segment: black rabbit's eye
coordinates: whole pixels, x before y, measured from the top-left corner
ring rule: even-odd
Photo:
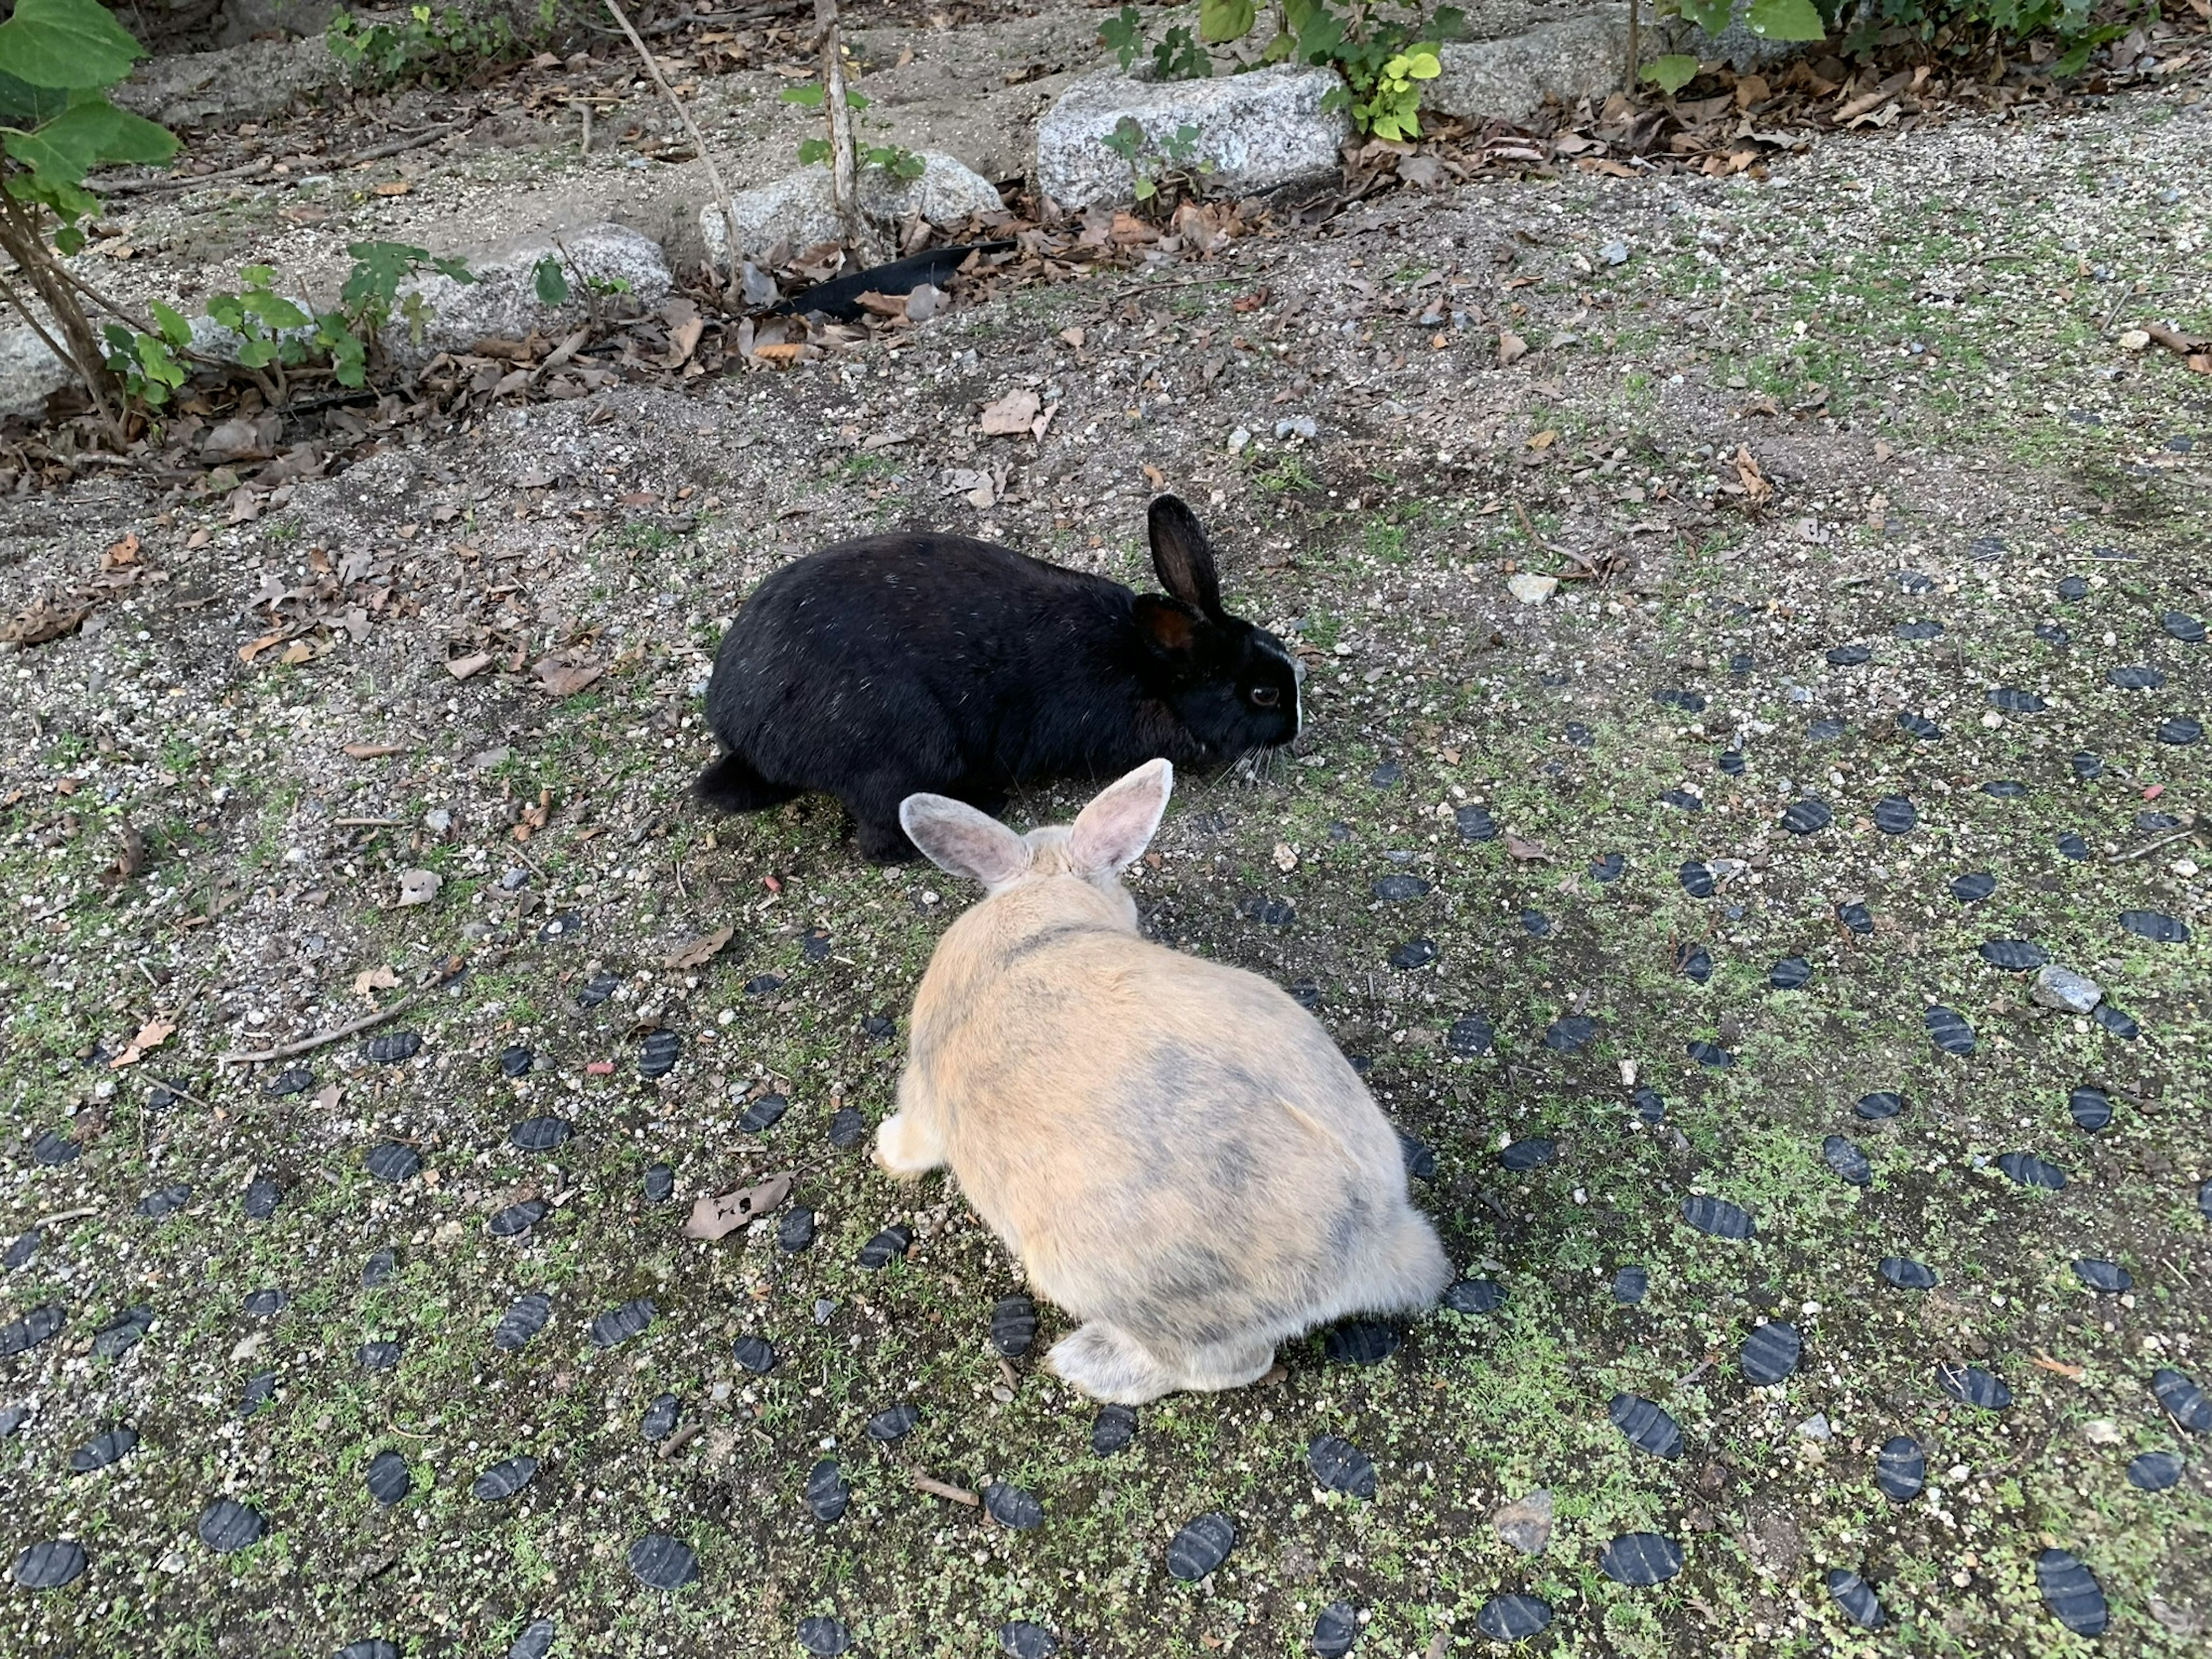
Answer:
[[[1251,690],[1249,696],[1255,705],[1262,708],[1272,708],[1277,706],[1279,701],[1279,689],[1271,686],[1257,686]]]

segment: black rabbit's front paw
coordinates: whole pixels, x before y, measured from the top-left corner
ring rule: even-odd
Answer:
[[[886,823],[857,820],[856,824],[859,847],[862,854],[869,862],[878,865],[890,865],[910,862],[919,855],[898,822],[895,818]]]

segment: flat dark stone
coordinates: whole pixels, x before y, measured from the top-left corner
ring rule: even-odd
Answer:
[[[1424,1181],[1432,1181],[1437,1174],[1437,1162],[1435,1150],[1400,1129],[1396,1133],[1401,1146],[1401,1160],[1409,1176]]]
[[[1331,1363],[1367,1365],[1378,1364],[1390,1358],[1401,1345],[1401,1336],[1395,1327],[1374,1322],[1351,1322],[1332,1328],[1324,1337],[1324,1352]]]
[[[264,1085],[264,1092],[271,1097],[284,1097],[305,1092],[314,1088],[315,1079],[313,1073],[304,1067],[291,1067],[280,1072],[269,1079]]]
[[[532,1152],[549,1152],[565,1143],[573,1133],[573,1127],[566,1119],[552,1115],[538,1115],[521,1121],[510,1127],[507,1136],[510,1144],[520,1150]]]
[[[1533,937],[1542,938],[1548,937],[1553,933],[1554,926],[1551,918],[1544,913],[1532,909],[1523,909],[1520,919],[1524,931]]]
[[[2011,1180],[2025,1187],[2053,1192],[2062,1190],[2067,1185],[2064,1172],[2030,1152],[2013,1152],[2000,1156],[1996,1160],[1999,1169]]]
[[[1707,708],[1707,699],[1702,695],[1688,690],[1668,689],[1654,691],[1651,695],[1653,702],[1662,707],[1672,708],[1686,713],[1701,713]]]
[[[1474,1058],[1489,1051],[1494,1044],[1495,1034],[1492,1024],[1480,1014],[1470,1012],[1455,1020],[1447,1033],[1446,1045],[1449,1054],[1458,1058]]]
[[[2087,597],[2091,589],[2089,580],[2078,574],[2070,574],[2060,580],[2057,586],[2057,595],[2062,601],[2070,603],[2077,602]]]
[[[986,1486],[981,1492],[982,1506],[986,1513],[995,1522],[1012,1531],[1032,1531],[1042,1526],[1045,1516],[1041,1501],[1033,1494],[1018,1487],[1000,1482]]]
[[[390,1280],[397,1268],[397,1251],[388,1247],[376,1250],[365,1259],[359,1277],[359,1283],[363,1289],[377,1289]]]
[[[225,1496],[210,1502],[198,1518],[196,1530],[202,1542],[218,1553],[228,1553],[249,1547],[260,1540],[266,1527],[262,1516],[252,1508]]]
[[[1496,1280],[1483,1277],[1458,1280],[1443,1292],[1443,1304],[1453,1311],[1469,1316],[1487,1315],[1506,1301],[1506,1291]]]
[[[823,1459],[812,1466],[804,1489],[804,1500],[806,1507],[817,1521],[828,1525],[843,1516],[849,1501],[849,1488],[836,1462],[832,1459]]]
[[[840,1151],[848,1151],[860,1145],[867,1134],[867,1121],[857,1109],[846,1106],[834,1114],[829,1127],[828,1135],[832,1146]]]
[[[380,1340],[362,1344],[357,1352],[357,1363],[362,1370],[371,1372],[379,1372],[391,1370],[397,1366],[404,1352],[403,1345],[395,1340]]]
[[[1976,872],[1960,876],[1951,882],[1949,890],[1953,897],[1961,903],[1978,903],[1991,896],[1996,890],[1997,884],[1994,875],[1985,872]]]
[[[366,1466],[363,1475],[364,1484],[373,1500],[380,1506],[388,1507],[404,1499],[411,1489],[411,1474],[404,1456],[396,1450],[386,1449],[377,1453]]]
[[[286,1292],[279,1287],[264,1287],[249,1293],[242,1304],[243,1311],[252,1317],[271,1317],[284,1307],[288,1300]]]
[[[768,1093],[757,1097],[750,1102],[738,1121],[737,1127],[743,1133],[761,1134],[771,1127],[785,1115],[788,1105],[787,1097],[779,1093]]]
[[[848,1628],[835,1617],[825,1615],[814,1615],[800,1620],[795,1636],[802,1650],[817,1659],[834,1659],[848,1651],[853,1644]]]
[[[2109,1125],[2113,1116],[2113,1108],[2109,1097],[2100,1089],[2085,1085],[2075,1088],[2069,1096],[2069,1111],[2076,1127],[2088,1133],[2100,1132]]]
[[[1623,1305],[1640,1304],[1647,1294],[1649,1280],[1647,1270],[1640,1265],[1624,1265],[1617,1270],[1612,1283],[1611,1292],[1616,1304]]]
[[[832,952],[832,938],[828,932],[818,927],[810,930],[801,941],[803,959],[809,962],[817,962],[827,959]]]
[[[1538,1634],[1548,1626],[1553,1616],[1549,1604],[1525,1594],[1513,1593],[1492,1596],[1478,1609],[1475,1617],[1476,1628],[1494,1641],[1516,1642]]]
[[[637,1063],[638,1075],[647,1079],[659,1079],[672,1071],[682,1051],[682,1039],[676,1032],[664,1029],[652,1031],[646,1036],[641,1046]]]
[[[2156,943],[2169,944],[2185,944],[2190,941],[2191,929],[2178,919],[2155,911],[2132,909],[2120,913],[2120,924],[2125,931]]]
[[[2106,767],[2102,756],[2089,750],[2078,750],[2070,758],[2070,766],[2078,781],[2086,782],[2094,781],[2101,775]]]
[[[1934,1046],[1943,1052],[1961,1056],[1972,1054],[1976,1047],[1975,1035],[1970,1024],[1956,1011],[1940,1006],[1929,1006],[1923,1015],[1925,1028]]]
[[[1632,1105],[1638,1121],[1649,1126],[1656,1126],[1666,1121],[1666,1103],[1662,1097],[1647,1084],[1637,1086],[1632,1097]]]
[[[1867,1630],[1881,1629],[1885,1622],[1885,1614],[1876,1595],[1856,1573],[1842,1567],[1829,1570],[1826,1581],[1829,1595],[1855,1624]]]
[[[3,1441],[15,1434],[29,1419],[32,1413],[29,1408],[20,1405],[11,1405],[0,1408],[0,1441]]]
[[[1597,1023],[1594,1017],[1579,1014],[1570,1014],[1555,1020],[1547,1027],[1541,1040],[1544,1048],[1563,1053],[1574,1053],[1586,1046],[1597,1034]]]
[[[904,1437],[918,1425],[921,1415],[919,1407],[910,1402],[901,1402],[877,1413],[868,1420],[865,1429],[870,1437],[879,1442],[895,1442]]]
[[[380,1064],[398,1064],[410,1059],[419,1053],[422,1046],[422,1037],[414,1030],[377,1034],[364,1042],[363,1055],[368,1061]]]
[[[2212,1179],[2208,1179],[2199,1186],[2197,1195],[2197,1202],[2199,1212],[2209,1222],[2212,1222]]]
[[[2016,780],[1994,780],[1983,784],[1983,793],[1993,798],[2002,799],[2023,799],[2029,793],[2027,785]]]
[[[2085,1257],[2075,1259],[2070,1265],[2078,1279],[2093,1291],[2108,1294],[2121,1294],[2131,1289],[2133,1283],[2131,1273],[2118,1264],[2103,1259]]]
[[[1309,1650],[1319,1659],[1343,1659],[1352,1651],[1360,1632],[1357,1607],[1349,1601],[1334,1601],[1325,1607],[1317,1616],[1309,1640]]]
[[[1607,1578],[1629,1587],[1649,1588],[1668,1581],[1680,1573],[1685,1561],[1683,1551],[1672,1539],[1656,1532],[1635,1532],[1617,1535],[1600,1554],[1597,1565]]]
[[[1844,720],[1832,717],[1820,717],[1809,722],[1806,729],[1807,740],[1817,745],[1834,742],[1845,735],[1850,728]]]
[[[1686,860],[1677,870],[1678,883],[1686,892],[1694,898],[1703,899],[1711,896],[1715,890],[1714,878],[1709,866],[1699,860]]]
[[[150,1328],[154,1316],[150,1304],[138,1304],[127,1310],[95,1332],[92,1348],[95,1356],[106,1358],[117,1358],[141,1341]]]
[[[1988,692],[1988,700],[1991,706],[2003,712],[2022,714],[2043,712],[2048,706],[2045,699],[2039,695],[2019,688],[1998,687]]]
[[[64,1587],[85,1573],[88,1558],[81,1544],[72,1540],[52,1540],[32,1544],[18,1554],[11,1566],[10,1577],[18,1587],[33,1591],[52,1590]]]
[[[2212,1432],[2212,1401],[2187,1375],[2169,1366],[2154,1371],[2151,1389],[2159,1404],[2184,1430],[2198,1434]]]
[[[1745,1240],[1754,1236],[1756,1229],[1753,1218],[1743,1208],[1729,1201],[1707,1194],[1696,1194],[1684,1200],[1680,1212],[1684,1221],[1704,1234],[1727,1240]]]
[[[669,1534],[648,1532],[631,1545],[625,1557],[632,1574],[648,1589],[672,1592],[694,1581],[698,1577],[697,1557],[689,1547]],[[842,1652],[842,1649],[816,1648],[817,1653]]]
[[[2030,940],[1996,939],[1985,941],[1978,949],[1978,954],[1991,965],[2013,972],[2029,971],[2045,965],[2049,960],[2048,953]]]
[[[530,1199],[506,1207],[494,1215],[488,1224],[488,1230],[493,1237],[507,1238],[519,1237],[527,1232],[550,1212],[550,1206],[545,1200]]]
[[[604,972],[594,976],[578,990],[576,1000],[579,1006],[585,1007],[597,1006],[608,1001],[620,987],[623,980],[615,974]]]
[[[1946,1395],[1966,1404],[1992,1412],[2008,1409],[2013,1401],[2012,1391],[2002,1381],[1981,1367],[1939,1363],[1935,1370],[1937,1384]]]
[[[759,1336],[748,1334],[735,1339],[732,1345],[732,1358],[742,1369],[755,1375],[764,1374],[775,1367],[778,1357],[773,1345]]]
[[[0,1328],[0,1358],[22,1353],[58,1334],[66,1323],[66,1315],[58,1304],[46,1303]]]
[[[2154,1492],[2168,1490],[2179,1483],[2185,1469],[2185,1460],[2179,1454],[2170,1451],[2154,1451],[2138,1455],[2130,1462],[2125,1473],[2130,1484],[2145,1492]]]
[[[1863,665],[1872,659],[1872,647],[1865,643],[1853,643],[1828,649],[1825,654],[1827,664],[1832,666],[1852,666]]]
[[[1769,973],[1769,984],[1771,988],[1780,991],[1792,991],[1802,989],[1809,981],[1812,975],[1811,965],[1803,958],[1793,957],[1781,959],[1773,965]]]
[[[861,1023],[861,1031],[870,1041],[879,1044],[892,1042],[896,1036],[896,1025],[894,1020],[882,1014],[873,1014],[864,1018]]]
[[[1394,947],[1389,954],[1388,960],[1390,966],[1401,970],[1418,969],[1433,961],[1437,953],[1433,942],[1424,938],[1403,942]]]
[[[1684,1439],[1674,1419],[1657,1405],[1632,1395],[1623,1393],[1613,1395],[1608,1408],[1609,1418],[1632,1445],[1662,1460],[1672,1461],[1680,1456]]]
[[[1388,902],[1405,902],[1423,896],[1431,890],[1431,884],[1421,878],[1404,873],[1395,873],[1382,877],[1373,883],[1370,890],[1376,899]]]
[[[73,1449],[69,1455],[68,1462],[72,1474],[87,1474],[108,1467],[119,1461],[139,1445],[139,1435],[128,1425],[118,1425],[96,1437],[86,1444]]]
[[[1468,805],[1456,808],[1455,820],[1458,834],[1462,841],[1482,842],[1496,840],[1499,833],[1499,828],[1492,814],[1481,805]]]
[[[176,1182],[146,1194],[137,1206],[136,1212],[142,1218],[161,1219],[172,1215],[189,1204],[193,1190],[189,1182]]]
[[[646,1168],[641,1176],[641,1190],[647,1202],[655,1204],[665,1203],[672,1198],[674,1191],[674,1177],[672,1169],[665,1163],[658,1162]]]
[[[284,1189],[273,1179],[265,1175],[257,1174],[248,1183],[242,1201],[243,1212],[252,1220],[266,1220],[274,1214],[283,1195]]]
[[[77,1143],[50,1129],[40,1133],[33,1140],[30,1149],[33,1163],[42,1167],[58,1167],[71,1162],[80,1155],[82,1148]]]
[[[1834,908],[1837,921],[1850,932],[1863,936],[1871,935],[1874,930],[1874,923],[1869,911],[1864,902],[1851,902],[1838,904]]]
[[[397,1142],[386,1142],[370,1149],[364,1158],[363,1167],[375,1178],[389,1184],[400,1184],[410,1179],[421,1170],[422,1158],[413,1147]]]
[[[2045,1603],[2053,1617],[2071,1632],[2085,1637],[2098,1635],[2106,1629],[2110,1617],[2106,1599],[2096,1577],[2087,1566],[2069,1551],[2054,1548],[2040,1552],[2036,1559],[2037,1584]]]
[[[1379,789],[1393,788],[1403,781],[1405,775],[1402,764],[1395,761],[1385,761],[1377,765],[1370,774],[1368,781],[1370,787]]]
[[[1736,1057],[1733,1053],[1723,1047],[1705,1040],[1693,1040],[1685,1046],[1686,1054],[1700,1065],[1710,1069],[1724,1070],[1734,1066]]]
[[[275,1399],[277,1378],[273,1371],[263,1371],[250,1377],[241,1395],[238,1417],[248,1419]]]
[[[742,988],[747,994],[757,997],[771,995],[782,988],[787,981],[782,976],[772,974],[763,974],[746,980]]]
[[[1133,1408],[1118,1404],[1108,1404],[1101,1407],[1093,1423],[1091,1441],[1094,1454],[1101,1457],[1111,1455],[1125,1449],[1133,1438],[1139,1421]]]
[[[1589,872],[1593,880],[1603,884],[1618,881],[1625,872],[1626,862],[1622,854],[1616,852],[1605,854],[1592,860],[1589,866]]]
[[[1255,896],[1240,904],[1239,912],[1248,920],[1262,926],[1279,930],[1287,929],[1295,922],[1297,916],[1296,908],[1287,901]]]
[[[1556,1144],[1547,1138],[1532,1137],[1512,1143],[1500,1152],[1499,1162],[1507,1170],[1518,1173],[1530,1171],[1553,1162],[1557,1156]]]
[[[1874,1479],[1878,1488],[1891,1502],[1905,1504],[1919,1495],[1925,1485],[1926,1457],[1919,1443],[1910,1437],[1899,1435],[1886,1441],[1877,1453]]]
[[[1048,1659],[1059,1650],[1059,1642],[1046,1628],[1029,1621],[1013,1620],[999,1626],[995,1634],[1000,1650],[1012,1659]]]
[[[1896,1117],[1905,1107],[1905,1097],[1896,1091],[1875,1091],[1860,1097],[1855,1104],[1854,1110],[1860,1118],[1875,1121]]]
[[[2123,1041],[2135,1041],[2140,1034],[2140,1026],[2132,1017],[2108,1003],[2100,1002],[2091,1012],[2091,1018],[2110,1036]]]
[[[1933,1271],[1914,1259],[1902,1256],[1889,1256],[1882,1259],[1879,1265],[1880,1273],[1887,1281],[1901,1289],[1917,1291],[1931,1290],[1940,1280]]]
[[[1899,796],[1885,798],[1876,803],[1872,815],[1876,830],[1887,836],[1900,836],[1909,833],[1917,823],[1917,809],[1909,799]]]
[[[1234,1547],[1236,1537],[1234,1527],[1229,1517],[1218,1512],[1200,1515],[1180,1529],[1168,1545],[1166,1561],[1170,1575],[1183,1582],[1197,1582],[1221,1566]]]
[[[487,1467],[471,1486],[471,1496],[480,1502],[500,1502],[513,1498],[532,1481],[539,1468],[539,1460],[526,1454],[501,1461]]]
[[[1756,1326],[1746,1338],[1740,1350],[1740,1364],[1746,1376],[1756,1385],[1767,1386],[1780,1382],[1794,1373],[1800,1361],[1802,1342],[1801,1332],[1792,1322],[1776,1321]]]
[[[1782,826],[1791,833],[1800,836],[1808,836],[1826,829],[1833,822],[1832,811],[1825,801],[1816,797],[1808,797],[1796,801],[1785,810],[1781,820]]]
[[[1871,1181],[1871,1166],[1863,1151],[1848,1139],[1839,1134],[1830,1134],[1825,1138],[1822,1147],[1822,1159],[1828,1168],[1846,1183],[1856,1187],[1866,1187]]]
[[[2060,835],[2054,844],[2057,851],[2063,857],[2075,861],[2086,861],[2090,855],[2086,842],[2077,834],[2069,832]]]
[[[2118,689],[2130,690],[2154,690],[2162,688],[2166,683],[2166,675],[2154,665],[2147,664],[2117,665],[2107,670],[2108,684]]]
[[[356,1641],[337,1650],[331,1659],[400,1659],[398,1648],[389,1640],[379,1637]]]
[[[502,1075],[510,1079],[517,1079],[527,1074],[532,1069],[535,1057],[532,1048],[522,1045],[511,1045],[502,1050],[498,1057],[498,1067]]]
[[[1936,742],[1942,737],[1942,727],[1923,716],[1908,712],[1899,714],[1896,718],[1897,726],[1905,734],[1923,742]]]
[[[779,1248],[787,1253],[799,1253],[810,1248],[816,1236],[817,1220],[814,1211],[802,1206],[795,1206],[785,1212],[778,1224],[777,1241]]]
[[[550,1299],[544,1292],[531,1292],[520,1297],[506,1311],[496,1324],[491,1340],[495,1347],[506,1351],[520,1350],[544,1328],[550,1316]]]
[[[537,936],[542,943],[560,939],[574,937],[580,933],[584,926],[582,917],[577,913],[571,912],[556,915],[540,927]]]
[[[1001,1298],[994,1304],[989,1321],[989,1340],[995,1352],[1008,1358],[1018,1358],[1028,1352],[1034,1342],[1038,1325],[1038,1316],[1034,1303],[1025,1296],[1016,1295]]]
[[[12,1272],[26,1265],[37,1255],[43,1244],[43,1234],[40,1229],[33,1227],[15,1237],[9,1245],[3,1255],[0,1255],[0,1268]]]
[[[878,1232],[864,1244],[856,1259],[859,1266],[871,1271],[879,1270],[894,1261],[902,1259],[912,1243],[912,1232],[906,1225],[895,1224]]]
[[[681,1418],[682,1402],[678,1395],[664,1393],[655,1397],[649,1404],[641,1419],[640,1432],[648,1443],[658,1443],[674,1431]]]
[[[1705,803],[1701,795],[1686,789],[1675,788],[1662,793],[1658,799],[1662,803],[1688,812],[1702,812]]]
[[[2203,738],[2203,726],[2199,720],[2189,717],[2174,717],[2162,721],[2154,733],[2159,742],[2172,746],[2192,746]]]
[[[2160,618],[2160,626],[2169,635],[2185,643],[2198,644],[2205,642],[2207,636],[2206,624],[2201,620],[2179,611],[2168,611],[2162,613]]]
[[[642,1297],[630,1300],[595,1317],[588,1328],[588,1337],[594,1346],[602,1349],[612,1347],[641,1334],[650,1327],[657,1310],[653,1298]]]
[[[1315,1438],[1309,1446],[1309,1462],[1315,1480],[1325,1489],[1343,1492],[1362,1499],[1374,1498],[1378,1479],[1373,1462],[1350,1442],[1336,1435],[1323,1434]]]
[[[1741,750],[1731,749],[1722,752],[1716,761],[1720,772],[1730,776],[1741,776],[1747,769],[1747,760]]]

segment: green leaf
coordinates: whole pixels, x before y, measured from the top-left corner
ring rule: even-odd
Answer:
[[[73,257],[82,251],[87,240],[84,232],[79,228],[72,224],[58,227],[54,239],[56,248],[64,257]]]
[[[304,326],[310,321],[309,316],[289,299],[259,288],[244,296],[246,308],[273,329],[282,330]]]
[[[1728,27],[1732,16],[1732,0],[1679,0],[1680,14],[1708,35],[1717,35]]]
[[[156,124],[115,107],[101,96],[77,103],[34,131],[8,131],[3,142],[8,155],[49,180],[75,185],[94,167],[123,162],[155,163],[167,160],[179,147],[175,137]]]
[[[172,346],[181,349],[189,345],[191,337],[190,323],[180,313],[160,300],[150,301],[150,311],[163,338]]]
[[[1427,38],[1439,42],[1457,40],[1466,33],[1467,21],[1464,12],[1456,7],[1444,6],[1437,9],[1424,33]]]
[[[863,111],[869,107],[872,100],[862,94],[848,88],[845,93],[846,101],[848,108],[854,111]]]
[[[149,392],[154,384],[171,389],[183,385],[187,371],[175,358],[164,341],[154,336],[141,333],[136,337],[137,355],[141,370],[149,383]]]
[[[461,285],[471,285],[478,279],[469,267],[465,258],[459,256],[441,256],[431,258],[429,262],[434,270]]]
[[[18,0],[13,16],[0,27],[0,59],[9,75],[37,88],[103,88],[125,78],[144,50],[97,0]]]
[[[817,137],[802,141],[798,149],[798,156],[801,165],[810,165],[828,161],[832,153],[832,148],[828,140]]]
[[[69,93],[64,89],[35,87],[10,74],[0,70],[0,124],[28,130],[59,116],[69,107]]]
[[[1826,35],[1819,13],[1810,0],[1753,0],[1746,22],[1753,33],[1765,39],[1781,41],[1806,42],[1823,40]]]
[[[546,256],[539,260],[533,268],[533,285],[536,296],[541,304],[550,307],[558,307],[566,303],[570,296],[569,283],[559,260],[552,256]]]
[[[264,368],[276,358],[278,352],[275,342],[265,339],[250,338],[239,348],[238,360],[242,366],[250,368]]]
[[[351,310],[373,301],[387,306],[395,299],[399,283],[429,256],[426,249],[392,242],[375,241],[349,244],[347,251],[356,262],[341,290],[341,304]]]
[[[1644,68],[1643,77],[1658,86],[1662,92],[1670,96],[1678,92],[1698,74],[1699,64],[1696,58],[1684,54],[1669,54],[1656,60]]]
[[[218,293],[210,296],[207,305],[207,315],[219,325],[234,331],[241,331],[246,319],[243,305],[238,295],[227,293]]]
[[[781,101],[809,108],[818,108],[823,105],[825,96],[824,88],[820,83],[807,83],[782,89],[779,94]]]
[[[1250,33],[1256,19],[1255,0],[1200,0],[1200,38],[1208,44],[1223,44],[1240,40]]]

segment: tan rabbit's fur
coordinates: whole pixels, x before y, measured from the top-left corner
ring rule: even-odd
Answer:
[[[1330,1037],[1289,995],[1264,978],[1146,942],[1118,875],[1152,838],[1172,782],[1169,763],[1155,760],[1109,788],[1069,827],[1015,832],[942,796],[909,796],[901,818],[916,844],[945,869],[986,881],[988,896],[954,923],[939,944],[917,995],[896,1113],[878,1127],[878,1161],[902,1177],[949,1164],[968,1200],[1024,1265],[1034,1289],[1084,1322],[1049,1355],[1055,1372],[1095,1398],[1135,1405],[1175,1390],[1237,1388],[1270,1370],[1277,1342],[1352,1313],[1416,1310],[1432,1303],[1451,1271],[1431,1224],[1409,1203],[1399,1139]]]

